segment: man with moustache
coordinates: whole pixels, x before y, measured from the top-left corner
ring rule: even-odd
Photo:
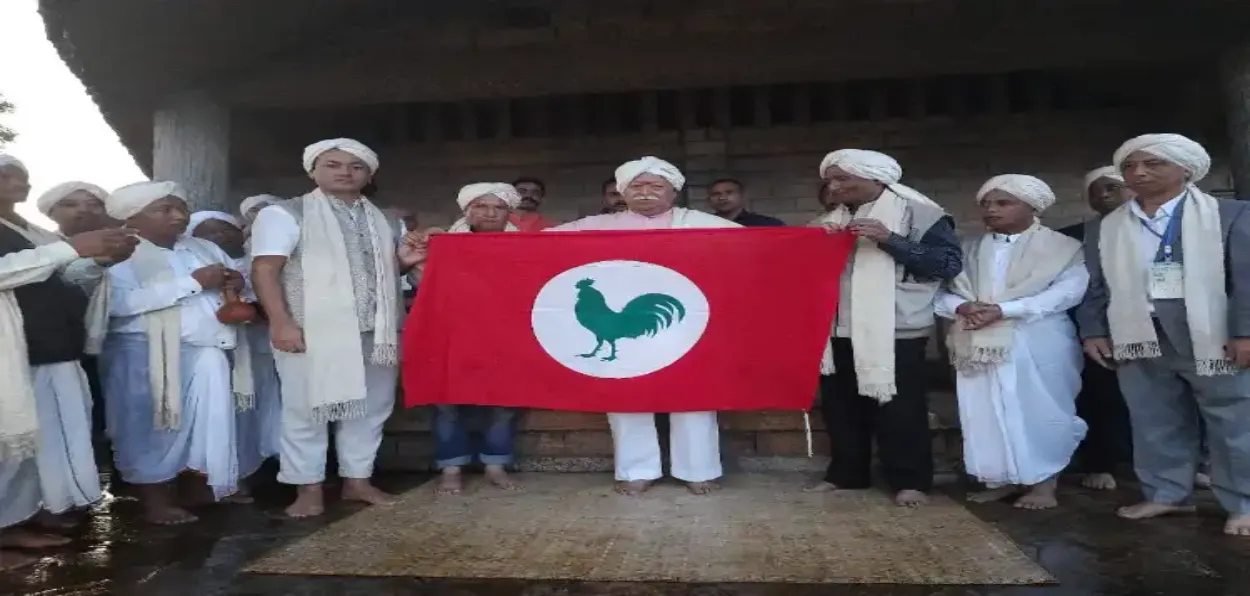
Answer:
[[[1228,516],[1223,532],[1232,536],[1250,537],[1250,382],[1250,256],[1250,210],[1246,202],[1213,198],[1195,185],[1210,171],[1211,157],[1199,143],[1178,134],[1147,134],[1128,140],[1115,152],[1113,161],[1135,197],[1088,228],[1085,248],[1091,277],[1088,292],[1077,313],[1086,354],[1101,366],[1116,370],[1132,421],[1134,465],[1145,500],[1117,510],[1119,517],[1135,520],[1193,511],[1191,500],[1200,453],[1201,420],[1205,421],[1211,457],[1212,490]]]
[[[739,180],[732,178],[722,178],[713,182],[708,188],[708,201],[715,215],[734,222],[746,227],[766,227],[785,226],[784,222],[776,218],[747,211],[744,185]]]
[[[539,213],[546,191],[545,183],[540,179],[532,177],[520,177],[511,184],[520,195],[521,201],[510,217],[510,222],[522,232],[537,232],[555,226],[555,222],[546,218]]]

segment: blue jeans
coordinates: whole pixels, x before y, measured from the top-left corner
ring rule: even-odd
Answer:
[[[436,405],[433,422],[436,464],[439,469],[469,465],[473,460],[473,452],[469,431],[469,414],[475,411],[485,417],[485,424],[481,434],[481,446],[477,453],[479,461],[485,465],[506,465],[512,463],[514,456],[513,446],[516,429],[516,410],[512,408],[479,406]]]

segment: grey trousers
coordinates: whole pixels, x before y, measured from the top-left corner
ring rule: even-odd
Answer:
[[[1134,466],[1146,499],[1152,502],[1178,504],[1187,501],[1192,494],[1194,477],[1201,456],[1202,422],[1206,427],[1213,490],[1222,507],[1232,514],[1250,514],[1250,370],[1235,375],[1198,376],[1191,357],[1179,355],[1162,329],[1156,326],[1162,353],[1160,358],[1122,363],[1118,369],[1118,377],[1130,414],[1134,452]]]

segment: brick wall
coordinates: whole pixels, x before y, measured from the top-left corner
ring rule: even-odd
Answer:
[[[1159,128],[1151,114],[1132,110],[1038,113],[955,119],[927,119],[720,130],[707,129],[607,137],[484,140],[412,145],[381,149],[380,199],[416,209],[425,225],[445,225],[458,215],[454,199],[460,185],[478,181],[509,181],[520,175],[538,176],[546,181],[549,195],[543,210],[554,219],[567,220],[598,210],[600,185],[621,162],[650,153],[677,163],[687,173],[690,206],[705,209],[706,183],[727,174],[745,182],[753,209],[799,225],[817,214],[816,192],[818,163],[827,151],[845,147],[876,149],[890,153],[904,166],[904,182],[923,192],[948,209],[963,224],[977,224],[973,194],[986,179],[999,173],[1030,173],[1050,182],[1061,201],[1046,214],[1048,223],[1061,226],[1089,215],[1080,198],[1080,180],[1086,170],[1109,162],[1112,151],[1127,137]],[[235,196],[264,192],[294,195],[307,191],[308,181],[295,170],[296,156],[280,157],[294,175],[238,180]],[[1220,155],[1217,167],[1206,183],[1211,188],[1227,188],[1231,183]]]

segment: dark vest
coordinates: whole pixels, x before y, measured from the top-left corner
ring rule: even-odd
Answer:
[[[86,338],[85,318],[88,305],[88,297],[81,289],[64,280],[60,275],[55,274],[45,281],[21,286],[12,290],[22,314],[30,365],[40,365],[75,361],[83,358]],[[20,234],[4,225],[0,225],[0,256],[35,248],[33,244]]]

